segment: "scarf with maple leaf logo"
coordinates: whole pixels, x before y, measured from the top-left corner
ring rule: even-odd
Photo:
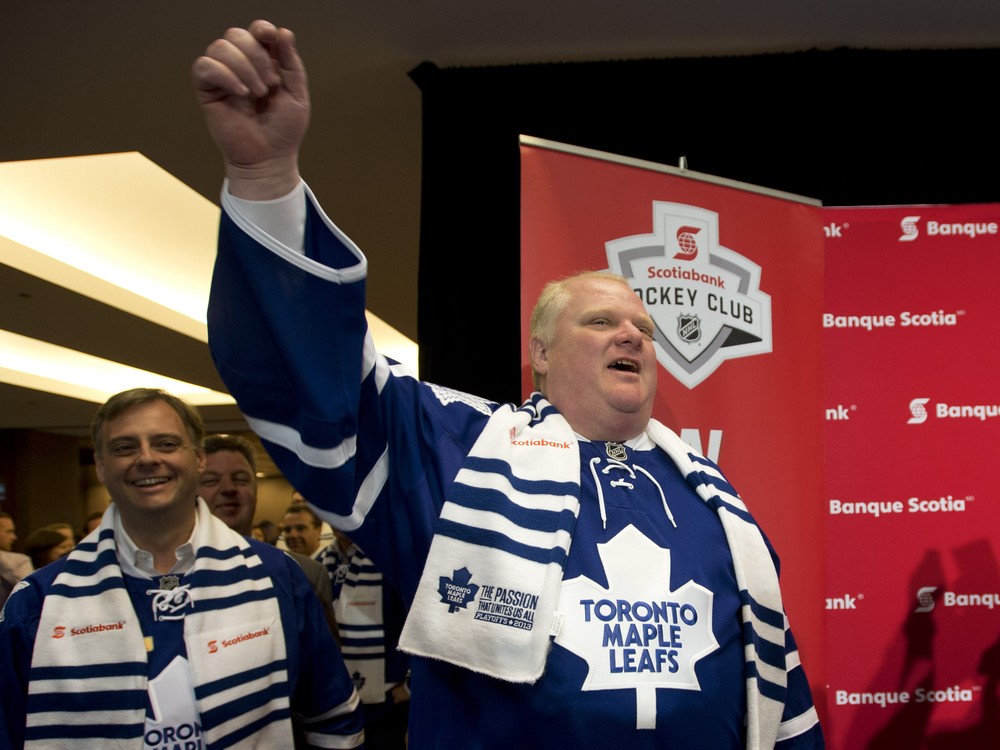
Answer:
[[[510,682],[534,683],[544,672],[565,564],[579,510],[580,457],[576,438],[569,424],[537,391],[518,409],[509,404],[497,409],[474,445],[449,491],[399,644],[405,653],[438,659]],[[787,680],[785,653],[785,618],[775,566],[761,532],[738,495],[715,464],[699,454],[658,421],[650,420],[645,433],[672,459],[694,491],[719,514],[731,550],[737,581],[741,589],[747,696],[747,748],[772,747],[782,716]]]

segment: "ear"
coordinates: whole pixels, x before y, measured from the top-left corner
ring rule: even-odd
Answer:
[[[533,370],[542,375],[547,374],[547,349],[543,342],[537,337],[532,337],[529,342],[529,354]]]
[[[101,484],[104,484],[105,477],[104,476],[104,468],[103,461],[99,452],[94,450],[94,456],[95,470],[98,478]]]

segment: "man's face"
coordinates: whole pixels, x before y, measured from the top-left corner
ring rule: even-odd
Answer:
[[[253,518],[256,506],[256,478],[249,464],[243,454],[234,450],[219,450],[205,456],[205,468],[200,476],[199,494],[206,501],[212,513],[222,520],[232,529],[246,536],[251,534]]]
[[[314,518],[308,513],[299,511],[285,514],[282,523],[284,538],[289,550],[306,555],[312,555],[320,545],[321,527],[313,525]]]
[[[532,340],[532,362],[544,378],[545,395],[567,419],[576,431],[588,438],[620,440],[632,437],[644,428],[651,414],[656,385],[656,362],[652,338],[654,324],[641,302],[627,285],[610,279],[584,278],[572,282],[568,288],[572,296],[557,318],[552,341],[545,346]]]
[[[12,519],[8,518],[0,518],[0,550],[11,551],[14,543],[18,538],[15,532],[15,525]]]
[[[138,517],[145,514],[160,514],[176,510],[189,503],[193,514],[200,473],[204,465],[204,456],[200,447],[193,444],[179,415],[165,402],[157,400],[134,406],[103,425],[100,436],[100,445],[95,452],[95,466],[98,476],[125,519]]]

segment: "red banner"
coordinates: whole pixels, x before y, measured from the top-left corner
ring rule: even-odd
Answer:
[[[767,533],[781,557],[786,606],[821,714],[824,702],[824,546],[822,332],[816,324],[823,312],[823,256],[822,211],[815,201],[672,168],[530,139],[522,139],[521,251],[522,351],[527,352],[529,310],[545,282],[583,269],[610,269],[629,278],[655,321],[659,384],[654,415],[721,465]],[[525,392],[530,391],[530,367],[525,356],[522,362]]]
[[[1000,439],[1000,394],[992,377],[1000,367],[1000,348],[996,344],[1000,305],[991,274],[1000,250],[1000,205],[823,209],[826,241],[826,301],[824,315],[828,565],[827,619],[828,743],[833,748],[983,748],[1000,746],[1000,610],[996,452]]]

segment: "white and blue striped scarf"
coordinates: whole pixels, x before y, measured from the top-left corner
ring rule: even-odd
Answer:
[[[382,703],[386,700],[386,639],[383,605],[383,577],[373,563],[356,545],[352,544],[346,554],[340,555],[343,562],[337,574],[338,578],[333,593],[334,609],[341,639],[341,649],[347,670],[353,677],[362,701],[366,705]]]
[[[31,750],[66,748],[93,750],[137,750],[143,747],[148,675],[146,643],[119,567],[115,537],[117,508],[111,503],[98,530],[75,548],[45,597],[36,638],[29,680],[25,747]],[[197,500],[196,558],[188,576],[193,607],[184,619],[184,639],[194,681],[196,700],[206,747],[251,748],[292,747],[285,638],[271,578],[245,539],[214,517],[201,499]],[[252,637],[254,642],[247,648],[219,648],[220,643]]]
[[[534,683],[544,671],[563,573],[579,509],[580,456],[576,438],[567,421],[537,392],[519,408],[507,405],[497,410],[476,442],[456,478],[443,507],[423,573],[400,640],[400,648],[408,653],[438,659],[511,682]],[[785,659],[785,621],[776,569],[760,530],[735,491],[716,466],[656,420],[650,420],[645,433],[672,459],[695,492],[718,513],[730,546],[741,597],[747,681],[747,748],[772,747],[782,715],[787,682]],[[471,616],[453,617],[455,611],[468,608],[478,588],[469,576],[471,570],[489,570],[492,579],[513,581],[539,598],[532,629],[496,628]]]

